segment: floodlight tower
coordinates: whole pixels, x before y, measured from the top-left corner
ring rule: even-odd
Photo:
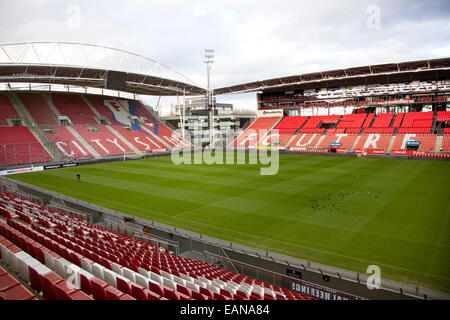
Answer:
[[[209,111],[209,122],[210,130],[209,134],[210,138],[210,145],[214,145],[214,107],[213,92],[211,88],[210,73],[211,68],[213,63],[214,63],[214,50],[212,49],[205,49],[205,63],[207,67],[207,92],[206,96],[207,100],[207,108]]]

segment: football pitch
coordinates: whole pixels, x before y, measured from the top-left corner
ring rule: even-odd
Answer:
[[[279,173],[267,176],[260,175],[260,165],[197,165],[173,164],[170,157],[110,163],[16,175],[12,178],[76,198],[140,217],[218,238],[328,265],[364,273],[369,265],[379,265],[382,277],[450,293],[450,201],[450,162],[422,160],[401,160],[280,154]],[[75,175],[81,173],[81,182],[77,182]]]

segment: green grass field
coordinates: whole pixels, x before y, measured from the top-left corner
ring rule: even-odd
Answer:
[[[259,165],[173,165],[170,157],[103,164],[17,175],[12,178],[106,207],[218,238],[358,272],[366,272],[367,266],[374,264],[381,266],[381,277],[450,292],[450,241],[449,204],[450,162],[377,159],[296,155],[280,155],[279,174],[261,177]],[[78,183],[75,178],[76,171],[81,173],[82,182]]]

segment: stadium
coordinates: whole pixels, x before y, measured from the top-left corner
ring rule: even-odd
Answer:
[[[281,77],[205,88],[168,66],[137,53],[107,46],[70,42],[31,42],[0,45],[0,300],[218,300],[222,301],[403,300],[448,300],[450,296],[449,204],[450,116],[450,57],[415,60],[324,70]],[[184,111],[167,121],[146,101],[143,97],[204,97],[207,122],[201,130],[207,140],[197,139],[197,128],[185,129]],[[215,110],[215,97],[255,93],[257,109],[250,121],[237,119],[238,132],[225,131]]]

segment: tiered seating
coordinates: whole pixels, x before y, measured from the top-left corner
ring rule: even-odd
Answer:
[[[339,123],[337,127],[339,129],[346,129],[347,134],[348,133],[360,133],[360,132],[365,120],[366,120],[367,114],[363,113],[365,114],[352,114],[344,115],[342,119]]]
[[[8,118],[20,118],[14,106],[6,95],[2,94],[0,94],[0,126],[7,125],[9,125],[7,121]]]
[[[391,150],[406,150],[406,142],[410,140],[416,141],[420,141],[421,143],[418,151],[434,151],[436,142],[437,135],[433,134],[398,134],[396,137]]]
[[[241,146],[252,146],[256,144],[265,134],[279,119],[279,117],[260,117],[255,120],[247,129],[232,142],[232,145]]]
[[[392,138],[392,134],[385,134],[374,133],[370,134],[362,134],[356,145],[354,149],[375,150],[382,150],[386,151],[388,149],[390,142]]]
[[[439,111],[437,115],[436,121],[439,122],[445,122],[450,121],[450,111]]]
[[[443,135],[442,146],[441,144],[442,151],[450,152],[450,134],[445,134]]]
[[[3,268],[0,265],[0,300],[38,300],[28,289],[12,276]],[[0,236],[0,245],[4,246],[11,252],[8,248],[7,245],[11,248],[13,245],[8,241],[4,238]]]
[[[351,149],[358,135],[356,134],[327,134],[323,140],[321,142],[318,147],[319,148],[326,148],[330,147],[330,143],[337,142],[341,143],[341,144],[340,148],[345,149]]]
[[[174,256],[170,252],[138,239],[133,239],[125,235],[86,222],[82,220],[2,191],[0,198],[10,203],[0,202],[0,214],[8,219],[8,226],[0,222],[0,233],[16,240],[34,259],[29,269],[29,280],[36,291],[43,291],[44,299],[71,299],[78,298],[102,300],[134,299],[145,300],[187,299],[214,300],[242,299],[311,300],[311,298],[271,284],[219,268],[200,261]],[[67,280],[75,272],[79,287],[69,289],[62,281]],[[33,208],[35,224],[31,226],[32,220],[28,207]],[[19,207],[26,204],[27,208]]]
[[[369,113],[367,116],[367,117],[363,125],[364,130],[365,128],[369,128],[371,126],[373,119],[375,115],[374,113]]]
[[[433,120],[433,112],[410,112],[406,113],[401,127],[398,131],[398,133],[430,133],[431,128]]]
[[[397,113],[393,124],[392,127],[393,128],[400,128],[400,126],[402,123],[404,115],[404,113]]]
[[[192,144],[186,140],[185,141],[182,137],[162,123],[148,110],[138,101],[128,101],[129,109],[131,115],[139,117],[143,121],[146,128],[161,138],[172,147],[192,147]]]
[[[56,118],[55,114],[48,104],[44,99],[40,93],[19,93],[18,95],[20,99],[36,123],[40,125],[50,125],[57,124]]]
[[[155,150],[167,150],[166,146],[159,141],[154,137],[148,133],[142,131],[136,130],[129,130],[120,125],[112,125],[111,127],[117,131],[125,138],[129,141],[141,151],[146,151],[144,152]]]
[[[85,95],[86,98],[95,110],[101,115],[105,116],[111,123],[115,123],[116,121],[113,117],[113,112],[108,108],[111,107],[112,109],[112,105],[108,104],[108,106],[104,106],[104,100],[113,103],[116,107],[116,112],[120,110],[120,106],[117,104],[115,104],[114,100],[105,98],[101,96],[93,95]],[[126,119],[128,119],[127,115],[129,111],[125,111],[125,115]],[[116,120],[119,121],[121,120]]]
[[[313,133],[315,134],[298,133],[291,141],[288,146],[288,147],[301,148],[314,148],[317,142],[321,136],[321,134]]]
[[[20,164],[43,163],[50,161],[52,158],[41,144],[35,137],[27,127],[0,127],[0,165],[15,165]]]
[[[292,116],[290,117],[285,117],[279,122],[275,128],[280,133],[293,133],[303,126],[303,125],[307,120],[310,117],[306,116]]]
[[[271,134],[264,138],[258,143],[261,145],[268,145],[274,137],[274,132],[277,132],[276,137],[277,142],[278,140],[278,146],[284,147],[289,140],[298,129],[302,127],[309,117],[307,116],[293,116],[289,117],[284,117],[277,125],[271,133]]]
[[[54,126],[53,128],[57,133],[48,133],[47,135],[56,146],[60,149],[62,153],[68,157],[76,159],[79,158],[90,157],[94,157],[83,145],[66,127],[61,125],[62,126]]]
[[[392,121],[394,114],[392,113],[382,113],[378,114],[376,119],[372,125],[372,127],[364,130],[364,133],[394,133],[395,128],[390,128],[390,125]]]
[[[97,124],[98,125],[92,126],[100,130],[99,132],[91,132],[83,125],[74,125],[73,127],[101,156],[109,156],[122,154],[127,153],[133,153],[133,150],[129,147],[110,131],[106,126]]]
[[[300,132],[303,133],[322,133],[326,130],[322,128],[318,128],[323,124],[333,124],[338,123],[341,116],[339,115],[333,115],[329,116],[311,116],[307,123],[305,124]]]
[[[97,121],[95,119],[95,115],[88,105],[83,100],[81,96],[73,94],[52,93],[52,97],[53,103],[58,110],[62,116],[68,116],[73,124],[97,124]]]

